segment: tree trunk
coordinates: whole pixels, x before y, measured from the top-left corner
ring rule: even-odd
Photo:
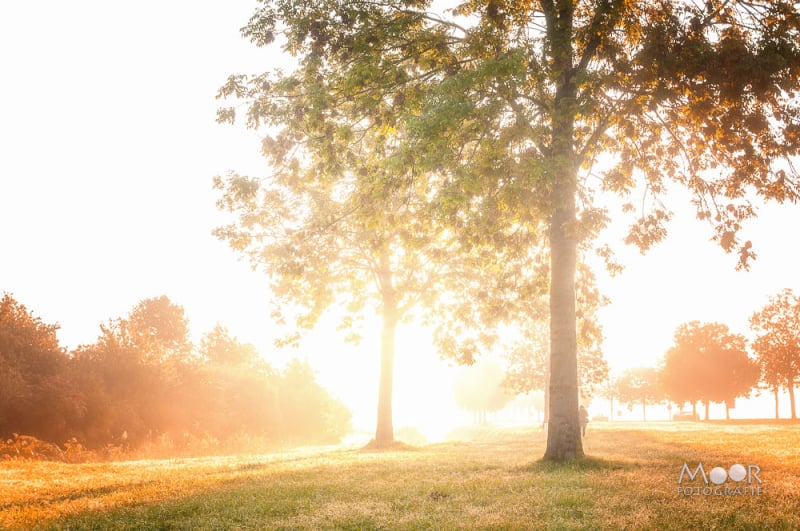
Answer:
[[[546,431],[548,427],[549,417],[550,393],[549,385],[550,377],[550,356],[548,356],[546,362],[546,367],[544,397],[544,417],[542,427]]]
[[[393,378],[395,347],[395,337],[396,329],[399,319],[396,294],[392,284],[392,274],[389,263],[389,248],[383,248],[380,254],[380,270],[378,274],[383,304],[382,318],[383,322],[381,337],[381,359],[376,433],[375,438],[375,445],[379,447],[390,446],[394,441],[392,404],[393,400]]]
[[[791,417],[792,421],[797,419],[796,413],[795,398],[794,387],[795,389],[795,383],[793,379],[788,382],[788,389],[790,401],[790,405]]]
[[[609,399],[610,405],[610,410],[609,421],[613,421],[614,408],[614,404],[613,395],[611,395]]]
[[[576,98],[577,92],[573,59],[572,39],[574,6],[571,1],[561,0],[545,10],[547,36],[553,67],[553,79],[557,85],[551,115],[552,134],[545,173],[551,187],[550,196],[552,211],[550,222],[550,395],[548,433],[544,459],[563,461],[584,456],[580,426],[577,363],[576,304],[575,280],[577,259],[576,217],[577,161],[574,151],[574,123],[577,112]]]
[[[776,384],[776,386],[773,386],[773,390],[775,402],[775,419],[779,419],[779,388]]]
[[[395,334],[397,323],[397,319],[394,311],[384,311],[381,339],[381,358],[376,432],[375,439],[376,446],[387,446],[394,442],[392,411],[393,387],[393,377],[395,346]]]
[[[697,420],[697,402],[693,402],[692,404],[692,408],[693,420]]]
[[[706,400],[705,402],[704,400],[705,414],[705,421],[708,421],[709,419],[709,409],[710,401]]]
[[[643,421],[646,421],[646,401],[643,400],[642,402],[643,412],[642,410],[643,416]]]
[[[726,420],[730,420],[730,410],[732,406],[730,405],[728,401],[726,401],[724,402],[726,413]]]

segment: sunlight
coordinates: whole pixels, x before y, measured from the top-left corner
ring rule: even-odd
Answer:
[[[410,428],[418,431],[427,442],[441,442],[455,428],[470,424],[472,418],[458,407],[453,397],[453,381],[457,368],[440,359],[432,345],[430,331],[414,324],[400,323],[396,335],[393,410],[393,422],[396,434]],[[330,316],[321,321],[318,327],[304,342],[300,350],[307,353],[321,384],[349,407],[353,415],[353,431],[374,436],[376,418],[380,361],[380,320],[375,318],[365,322],[363,339],[357,346],[343,342],[342,333],[335,330],[336,319]]]

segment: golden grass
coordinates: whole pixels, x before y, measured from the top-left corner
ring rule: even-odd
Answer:
[[[470,441],[430,445],[411,450],[372,452],[343,448],[306,449],[278,454],[92,464],[70,464],[47,462],[0,462],[0,528],[121,529],[154,528],[189,529],[245,528],[250,529],[698,529],[800,529],[800,459],[794,450],[800,440],[800,427],[687,423],[592,424],[584,442],[589,458],[563,465],[539,461],[545,446],[544,435],[536,429],[485,430]],[[701,461],[707,470],[736,463],[760,465],[765,493],[761,496],[678,496],[677,478],[684,461],[693,468]]]

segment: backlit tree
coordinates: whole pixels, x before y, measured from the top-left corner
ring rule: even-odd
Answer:
[[[792,419],[796,419],[795,388],[800,371],[800,298],[788,288],[771,298],[769,303],[751,317],[751,327],[758,335],[752,345],[761,368],[761,380],[773,389],[775,397],[775,405],[776,419],[778,416],[778,389],[785,389],[789,392]]]
[[[644,190],[639,212],[630,202],[624,208],[635,216],[627,241],[645,249],[665,237],[670,210],[661,200],[670,182],[689,188],[698,217],[711,223],[714,238],[726,251],[738,253],[741,268],[754,256],[752,243],[738,239],[742,222],[755,215],[752,197],[781,201],[798,199],[797,176],[783,160],[797,154],[800,138],[798,6],[784,0],[687,2],[682,0],[630,2],[615,0],[462,1],[449,8],[427,0],[299,0],[264,2],[242,32],[260,47],[279,39],[285,51],[295,56],[300,66],[294,80],[324,86],[300,104],[272,114],[275,122],[290,123],[302,116],[315,120],[319,139],[338,138],[357,144],[352,125],[366,125],[373,131],[404,131],[391,151],[395,172],[376,175],[391,184],[406,179],[422,183],[454,232],[475,231],[489,211],[505,229],[486,235],[488,240],[515,237],[540,238],[547,246],[550,329],[550,427],[545,458],[558,460],[583,456],[578,416],[577,325],[575,276],[579,246],[591,240],[605,221],[606,213],[593,201],[594,193],[608,191],[627,197],[635,190]],[[268,75],[234,76],[222,91],[251,99],[250,117],[269,115],[276,86]],[[277,141],[296,145],[298,137],[286,134]],[[594,164],[602,153],[610,163],[602,168]]]
[[[259,179],[234,174],[215,180],[215,187],[223,192],[217,206],[239,216],[237,221],[214,232],[268,275],[277,307],[274,317],[282,322],[294,310],[292,325],[298,330],[314,328],[322,314],[335,306],[342,314],[340,325],[350,339],[358,339],[357,323],[368,313],[378,314],[382,320],[378,406],[374,445],[389,446],[394,440],[392,404],[396,329],[400,321],[442,288],[441,280],[452,274],[453,264],[445,258],[459,245],[429,218],[421,217],[428,203],[427,191],[415,183],[404,183],[399,179],[403,174],[390,155],[396,142],[390,122],[383,127],[350,128],[321,118],[312,112],[317,98],[331,98],[333,77],[325,80],[313,77],[315,65],[311,63],[295,75],[279,78],[269,95],[251,104],[251,119],[278,127],[264,142],[264,153],[274,168],[269,178]],[[337,109],[347,119],[354,119],[360,110],[350,102]],[[297,332],[282,343],[297,344],[300,336]],[[375,110],[363,111],[374,120]]]
[[[662,371],[662,381],[668,397],[677,404],[702,402],[705,406],[705,419],[708,420],[709,402],[725,403],[727,419],[736,398],[748,395],[759,379],[758,365],[748,357],[745,337],[731,333],[726,325],[715,323],[701,323],[694,321],[678,327],[675,333],[675,344],[665,355]]]

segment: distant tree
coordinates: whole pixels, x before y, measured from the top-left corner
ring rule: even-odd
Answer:
[[[700,400],[705,406],[705,419],[708,420],[709,402],[725,403],[727,419],[737,397],[748,395],[758,380],[759,372],[757,364],[747,356],[745,337],[731,333],[726,325],[715,323],[702,323],[694,321],[678,327],[675,333],[675,343],[665,355],[662,371],[662,379],[667,396],[674,402],[680,404],[688,402],[694,404]]]
[[[659,373],[657,369],[649,367],[641,367],[629,369],[622,373],[616,382],[616,389],[618,398],[620,402],[629,404],[629,409],[635,404],[640,404],[642,407],[642,420],[647,420],[646,415],[646,406],[653,405],[663,402],[664,398],[664,394]]]
[[[184,309],[163,296],[142,300],[133,307],[127,316],[111,319],[100,326],[100,334],[95,344],[79,346],[72,354],[72,363],[76,368],[76,377],[91,391],[89,409],[83,431],[88,443],[100,445],[118,441],[124,432],[126,444],[135,446],[153,435],[171,432],[179,434],[191,430],[194,418],[186,413],[188,405],[197,401],[192,392],[197,368]]]
[[[513,396],[503,384],[505,377],[503,369],[498,362],[489,358],[481,358],[472,365],[461,368],[454,382],[453,390],[456,403],[464,409],[473,412],[477,423],[486,424],[486,412],[495,412],[500,410],[512,400]]]
[[[178,363],[187,361],[191,357],[192,346],[189,336],[188,321],[183,307],[174,303],[165,294],[157,297],[143,299],[134,307],[126,318],[112,322],[109,331],[117,336],[122,343],[132,348],[144,362],[156,364],[164,362]]]
[[[242,344],[236,338],[231,336],[227,328],[217,323],[213,330],[204,335],[201,339],[199,349],[199,355],[206,361],[222,365],[251,365],[258,362],[259,358],[258,350],[251,344]]]
[[[344,404],[330,395],[317,381],[311,366],[305,361],[294,359],[286,367],[282,374],[282,381],[279,395],[279,404],[282,421],[282,437],[294,442],[337,444],[350,429],[351,414]]]
[[[29,435],[59,444],[64,443],[71,435],[72,425],[76,423],[84,413],[84,393],[69,377],[67,357],[56,336],[59,325],[45,323],[11,295],[6,293],[0,299],[0,437],[11,437],[13,433]]]
[[[599,395],[609,401],[609,421],[612,421],[614,417],[614,400],[619,397],[618,384],[618,379],[609,373],[599,388]]]
[[[789,289],[784,289],[781,293],[770,298],[770,302],[760,310],[752,315],[750,320],[752,329],[757,335],[752,344],[760,365],[762,382],[772,388],[775,398],[775,414],[778,419],[778,390],[787,389],[789,393],[792,419],[796,419],[795,389],[800,371],[800,298]]]
[[[220,440],[225,440],[241,434],[260,436],[276,441],[281,440],[284,435],[282,425],[279,400],[281,385],[281,373],[264,360],[252,344],[242,343],[223,326],[218,324],[201,338],[198,353],[201,360],[200,375],[194,403],[189,405],[189,410],[200,430]]]

